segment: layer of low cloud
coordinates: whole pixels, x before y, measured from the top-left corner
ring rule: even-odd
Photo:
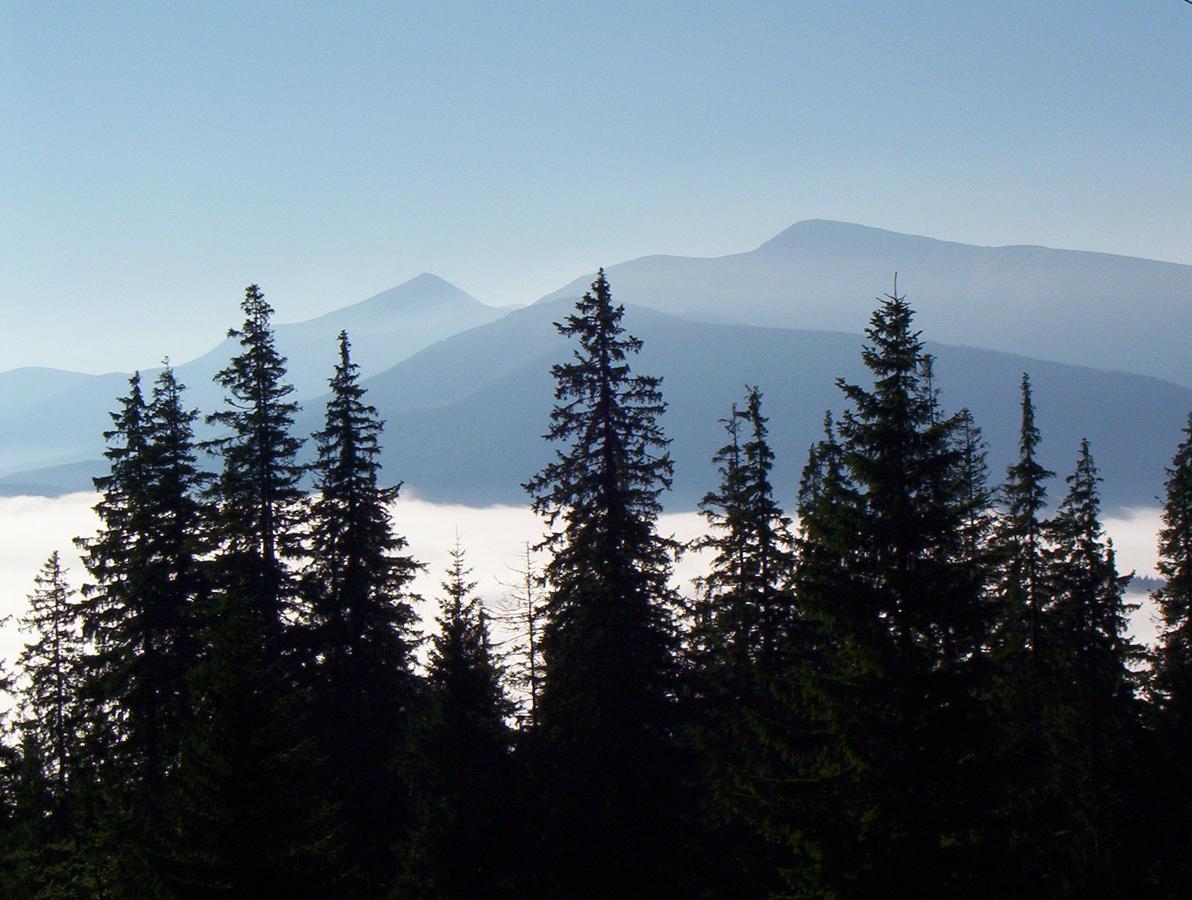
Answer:
[[[479,594],[491,608],[511,594],[527,546],[542,540],[546,524],[528,508],[508,506],[482,507],[431,503],[414,498],[402,498],[395,507],[395,527],[409,540],[409,552],[425,566],[413,588],[424,598],[419,607],[424,629],[432,629],[442,579],[457,539],[465,551]],[[92,510],[97,497],[91,493],[76,493],[57,498],[24,497],[0,498],[0,615],[10,617],[0,631],[0,657],[13,663],[25,638],[16,627],[17,619],[24,613],[35,576],[51,552],[59,551],[73,585],[80,586],[86,577],[73,538],[92,534],[98,522]],[[1105,520],[1105,526],[1115,545],[1120,570],[1154,577],[1156,535],[1160,524],[1158,509],[1138,508]],[[703,519],[693,512],[663,515],[659,530],[685,542],[703,532]],[[675,584],[687,593],[708,562],[705,554],[687,553],[675,568]],[[1151,643],[1158,630],[1151,605],[1145,601],[1131,619],[1136,638]]]

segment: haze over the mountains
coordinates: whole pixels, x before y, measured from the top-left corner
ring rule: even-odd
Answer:
[[[490,322],[504,315],[507,310],[490,307],[434,274],[425,273],[365,300],[306,321],[276,325],[277,348],[288,358],[288,372],[299,399],[326,392],[335,339],[341,330],[347,330],[352,338],[353,356],[365,376],[380,372],[427,346],[466,329]],[[209,352],[177,369],[180,378],[194,387],[211,384],[212,376],[225,366],[239,344],[230,337]],[[217,402],[222,394],[214,387],[211,402]]]
[[[894,272],[917,314],[917,324],[931,340],[1012,352],[1043,359],[1148,374],[1192,387],[1192,365],[1188,351],[1192,334],[1192,266],[1115,255],[1029,246],[979,247],[834,221],[810,220],[797,223],[750,252],[714,258],[649,256],[605,268],[618,300],[707,321],[856,332],[874,307],[874,295],[891,289]],[[545,299],[580,296],[592,277],[586,274]]]
[[[571,351],[552,326],[570,311],[571,302],[561,299],[519,310],[489,325],[463,332],[366,381],[370,396],[388,422],[383,461],[425,499],[448,502],[525,503],[520,484],[552,457],[554,449],[541,439],[554,398],[550,366]],[[776,457],[775,485],[791,502],[809,445],[821,437],[824,410],[840,411],[843,402],[836,378],[863,384],[869,375],[861,360],[862,337],[856,334],[696,322],[630,305],[624,317],[629,330],[644,341],[643,352],[632,363],[638,371],[662,376],[668,410],[663,419],[675,464],[674,490],[665,498],[671,509],[691,509],[716,480],[711,456],[725,441],[717,423],[743,395],[746,384],[760,384]],[[1109,507],[1148,505],[1159,492],[1164,470],[1192,402],[1192,390],[1149,377],[1026,358],[1022,356],[928,341],[928,351],[935,354],[942,403],[947,412],[969,407],[989,442],[992,478],[999,479],[1017,450],[1020,373],[1030,371],[1043,439],[1040,460],[1062,476],[1071,471],[1081,437],[1088,437],[1104,475],[1103,496]],[[321,408],[310,404],[299,418],[298,431],[308,433],[320,424]],[[1058,479],[1051,492],[1056,501],[1063,493]]]
[[[1026,369],[1035,378],[1046,464],[1065,474],[1080,437],[1088,436],[1106,476],[1105,496],[1114,505],[1151,503],[1192,397],[1192,374],[1185,349],[1192,343],[1192,266],[1040,247],[977,247],[815,219],[798,223],[751,252],[716,258],[648,256],[606,268],[616,301],[628,304],[627,327],[647,341],[637,369],[662,376],[670,410],[665,421],[677,466],[672,505],[689,509],[712,482],[711,454],[721,439],[715,424],[751,382],[765,391],[782,482],[794,486],[808,444],[818,436],[824,410],[842,404],[834,378],[862,379],[861,335],[878,294],[890,289],[894,270],[940,360],[939,375],[946,408],[971,407],[991,443],[994,478],[1010,457],[1017,428],[1017,377]],[[548,368],[570,351],[551,326],[591,281],[585,275],[519,312],[488,306],[441,279],[426,273],[391,290],[308,321],[277,326],[277,340],[304,408],[299,424],[302,434],[317,428],[338,330],[347,328],[370,389],[370,399],[390,421],[385,439],[387,471],[426,498],[464,502],[524,502],[519,485],[551,452],[540,439],[552,401]],[[0,493],[51,493],[86,488],[100,464],[108,412],[127,387],[125,374],[91,376],[46,369],[21,369],[0,373]],[[234,352],[231,339],[176,369],[203,413],[217,409],[222,391],[210,380]],[[263,287],[283,318],[286,303]]]
[[[326,392],[337,334],[344,328],[352,335],[353,356],[366,376],[384,370],[426,346],[465,329],[495,320],[508,312],[485,305],[437,276],[424,274],[370,298],[308,321],[276,325],[277,348],[289,359],[288,374],[299,401]],[[94,466],[81,469],[67,464],[97,458],[102,451],[102,432],[109,427],[108,413],[116,397],[127,392],[127,373],[92,376],[50,369],[25,368],[0,373],[0,432],[7,436],[0,449],[0,473],[21,469],[68,465],[50,481],[65,477],[79,483]],[[229,337],[203,356],[176,366],[177,377],[188,387],[189,402],[206,413],[214,410],[222,400],[222,389],[213,382],[213,376],[226,365],[234,351],[235,340]],[[142,371],[143,383],[148,386],[158,369]]]

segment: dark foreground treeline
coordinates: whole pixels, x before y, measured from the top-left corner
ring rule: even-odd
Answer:
[[[756,388],[725,418],[720,483],[704,500],[711,571],[689,598],[669,587],[675,542],[656,532],[659,497],[670,481],[659,379],[632,374],[626,360],[637,351],[602,274],[559,330],[574,341],[571,360],[554,368],[557,389],[549,436],[559,453],[526,487],[551,527],[541,580],[528,558],[515,619],[522,657],[515,667],[496,648],[458,548],[423,667],[409,585],[417,567],[389,517],[396,490],[378,484],[378,416],[366,402],[344,335],[313,467],[299,466],[283,360],[274,350],[269,307],[254,285],[246,293],[239,353],[217,377],[228,400],[211,418],[225,436],[198,448],[181,388],[167,368],[146,395],[135,375],[108,434],[110,474],[97,480],[99,534],[80,543],[89,577],[81,596],[68,588],[56,553],[37,580],[13,688],[19,700],[0,769],[0,894],[11,897],[356,897],[471,898],[1189,896],[1192,801],[1192,418],[1168,476],[1158,603],[1167,625],[1153,659],[1128,638],[1124,585],[1098,518],[1097,471],[1085,443],[1050,518],[1028,380],[1023,377],[1020,457],[997,489],[989,487],[980,432],[967,413],[945,414],[905,299],[889,294],[872,317],[864,356],[873,385],[841,384],[846,410],[811,450],[797,496],[798,528],[781,512],[769,479],[772,457]],[[197,461],[202,449],[216,455],[216,476]]]

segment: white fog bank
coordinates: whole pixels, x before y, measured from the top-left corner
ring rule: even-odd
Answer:
[[[544,523],[527,508],[506,506],[482,507],[431,503],[414,498],[402,498],[395,507],[396,529],[409,540],[409,552],[427,567],[416,579],[415,590],[427,600],[420,607],[424,629],[432,628],[439,586],[457,535],[465,552],[480,594],[490,607],[509,594],[527,542],[538,542],[544,533]],[[83,582],[83,571],[73,537],[92,534],[98,522],[92,510],[97,495],[87,492],[55,498],[27,497],[0,498],[0,616],[12,617],[0,630],[0,658],[14,662],[24,638],[16,629],[16,619],[24,613],[35,576],[50,553],[59,551],[75,587]],[[1105,527],[1115,543],[1119,570],[1154,577],[1156,556],[1155,543],[1160,521],[1158,508],[1137,508],[1105,520]],[[694,512],[663,515],[660,530],[680,540],[690,540],[702,531],[703,519]],[[701,574],[706,561],[700,554],[685,554],[676,568],[676,584],[689,592],[692,579]],[[1138,639],[1150,643],[1157,632],[1151,608],[1146,603],[1133,617],[1134,632]]]

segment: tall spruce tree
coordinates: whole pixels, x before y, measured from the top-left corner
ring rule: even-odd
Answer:
[[[706,790],[709,852],[702,855],[705,891],[763,897],[773,888],[774,871],[766,847],[745,823],[747,787],[765,765],[755,723],[775,719],[774,681],[787,665],[795,629],[792,586],[794,561],[790,523],[774,499],[770,476],[774,457],[767,440],[766,417],[761,414],[761,390],[750,387],[743,410],[735,406],[723,424],[730,440],[714,455],[721,472],[720,486],[704,496],[700,508],[711,530],[694,545],[713,552],[709,573],[702,579],[690,641],[695,683],[694,734],[701,762],[701,786]]]
[[[168,363],[155,380],[148,412],[149,455],[153,471],[149,498],[153,524],[150,546],[159,620],[155,623],[163,641],[163,672],[158,681],[162,715],[161,755],[167,774],[177,766],[181,738],[191,723],[191,678],[201,652],[200,611],[211,593],[207,562],[211,550],[210,511],[204,499],[210,476],[198,464],[194,428],[199,413],[184,403],[185,389]]]
[[[1029,690],[1037,663],[1047,599],[1044,582],[1045,541],[1042,515],[1047,503],[1046,481],[1055,476],[1038,462],[1037,451],[1041,436],[1036,424],[1029,375],[1023,373],[1021,387],[1021,419],[1018,460],[1007,469],[1007,478],[1001,490],[1003,513],[998,519],[994,542],[1000,568],[996,584],[1001,610],[998,633],[999,648],[1010,665],[1021,667],[1023,683],[1014,688]]]
[[[295,459],[303,441],[290,432],[299,405],[289,398],[295,388],[286,382],[286,359],[277,352],[271,320],[273,312],[257,285],[249,285],[241,306],[246,319],[239,330],[230,329],[227,337],[237,339],[242,350],[214,378],[226,391],[224,409],[207,416],[208,423],[222,427],[227,433],[206,445],[219,453],[223,468],[216,485],[218,535],[220,539],[221,576],[226,590],[257,619],[270,653],[280,653],[283,618],[292,599],[293,583],[285,559],[300,552],[298,525],[302,511],[300,482],[304,469]]]
[[[982,597],[983,577],[965,538],[972,490],[965,490],[964,417],[940,414],[931,368],[912,324],[913,311],[895,288],[873,315],[863,358],[874,379],[872,388],[838,382],[851,404],[839,425],[839,441],[820,445],[810,462],[801,493],[799,601],[816,624],[814,665],[802,667],[804,708],[823,733],[819,744],[794,753],[792,778],[811,784],[810,808],[830,813],[831,820],[787,825],[788,840],[804,849],[795,889],[863,897],[877,892],[954,894],[973,878],[971,825],[980,801],[974,793],[973,761],[982,742],[981,651],[988,639],[988,610]]]
[[[556,402],[547,438],[565,445],[527,485],[536,511],[546,517],[552,529],[546,541],[553,554],[545,569],[549,587],[543,641],[545,669],[537,733],[539,773],[546,795],[548,851],[541,855],[546,894],[577,896],[619,896],[675,893],[676,801],[673,757],[676,640],[668,581],[673,543],[656,533],[660,492],[670,486],[672,466],[658,419],[664,410],[659,378],[631,374],[628,357],[641,349],[641,342],[623,331],[623,307],[614,305],[603,270],[557,330],[578,342],[571,362],[553,366]]]
[[[1062,828],[1050,859],[1049,890],[1062,897],[1101,891],[1128,892],[1133,865],[1130,820],[1134,778],[1132,753],[1138,739],[1137,677],[1132,670],[1142,651],[1128,636],[1128,615],[1135,607],[1123,599],[1128,576],[1118,576],[1111,544],[1106,541],[1100,519],[1099,476],[1086,439],[1081,444],[1076,470],[1067,478],[1068,492],[1047,527],[1049,542],[1045,575],[1051,595],[1047,654],[1056,676],[1044,706],[1045,735],[1053,768],[1048,799],[1060,811]]]
[[[194,411],[184,409],[181,386],[168,366],[156,378],[151,402],[145,403],[137,374],[119,412],[113,414],[115,428],[107,433],[109,473],[97,479],[99,530],[94,538],[79,542],[92,581],[84,586],[84,627],[95,648],[89,672],[89,695],[99,716],[113,715],[112,743],[103,754],[104,767],[112,772],[103,803],[122,879],[142,893],[158,890],[169,851],[169,798],[190,718],[190,678],[197,662],[199,647],[196,607],[204,598],[205,513],[200,501],[203,478],[197,467],[193,439]]]
[[[85,636],[92,646],[87,685],[88,700],[97,707],[92,718],[116,720],[110,713],[128,683],[129,668],[136,665],[126,639],[128,626],[137,627],[137,603],[145,596],[144,583],[147,574],[145,538],[150,526],[147,499],[152,475],[149,454],[149,414],[138,371],[129,378],[129,393],[118,400],[119,408],[110,414],[114,427],[104,433],[108,474],[93,479],[100,499],[94,508],[101,525],[95,537],[76,540],[92,581],[83,586],[83,601],[80,606]]]
[[[398,748],[406,740],[408,718],[418,685],[413,669],[414,613],[410,604],[409,583],[419,565],[404,552],[407,541],[394,531],[391,510],[399,488],[380,486],[379,438],[383,427],[375,408],[366,403],[357,365],[351,360],[347,333],[339,333],[339,357],[330,386],[323,430],[314,435],[318,454],[314,466],[316,494],[309,520],[309,562],[301,578],[304,607],[301,648],[307,660],[312,729],[318,748],[325,805],[338,808],[342,854],[336,864],[339,887],[351,895],[377,895],[393,878],[391,851],[404,817],[395,765]]]
[[[26,753],[40,760],[40,771],[55,807],[67,809],[70,803],[72,774],[79,749],[83,714],[81,709],[84,644],[74,590],[69,585],[59,554],[56,550],[46,561],[34,581],[34,590],[29,596],[29,610],[20,622],[21,630],[34,638],[22,648],[17,664],[24,684],[19,696],[18,728],[30,746]]]
[[[58,553],[53,552],[35,578],[27,612],[20,620],[21,630],[30,636],[17,659],[21,683],[17,696],[16,730],[20,737],[19,762],[15,771],[13,844],[6,848],[5,874],[13,891],[32,896],[83,896],[91,882],[82,874],[89,868],[82,810],[89,788],[88,706],[84,701],[86,647],[74,590],[70,587]]]
[[[428,665],[428,698],[417,728],[414,746],[417,769],[414,784],[416,817],[406,856],[402,887],[412,896],[442,900],[512,896],[509,875],[517,868],[511,858],[515,848],[510,838],[510,749],[512,736],[505,719],[514,711],[504,692],[485,612],[467,568],[463,549],[456,543],[442,588],[437,633],[432,637]]]
[[[697,542],[695,547],[714,551],[710,569],[702,583],[705,627],[703,641],[714,665],[729,665],[740,677],[752,679],[756,669],[772,672],[785,645],[792,608],[790,585],[794,564],[790,523],[774,499],[770,476],[774,457],[767,440],[766,417],[761,414],[761,394],[756,386],[748,390],[745,409],[734,408],[724,424],[730,440],[713,458],[720,465],[721,483],[718,490],[707,493],[699,506],[712,531]],[[750,429],[742,440],[741,425]]]
[[[311,746],[302,740],[292,636],[286,624],[295,604],[295,584],[289,561],[300,552],[301,480],[303,468],[295,459],[302,441],[290,433],[297,404],[288,399],[294,390],[285,380],[285,359],[277,352],[271,322],[272,310],[255,284],[247,287],[243,301],[244,325],[228,334],[239,341],[240,351],[214,379],[226,389],[225,408],[207,418],[226,433],[205,445],[219,454],[223,467],[214,485],[212,595],[203,612],[205,652],[195,677],[197,720],[184,754],[186,794],[181,814],[185,855],[178,868],[181,892],[224,892],[244,896],[310,891],[319,857],[312,849],[325,839],[314,790]]]
[[[101,524],[95,538],[76,540],[91,580],[83,586],[80,614],[89,650],[81,698],[86,703],[88,772],[84,824],[98,857],[112,863],[104,883],[127,872],[132,879],[147,882],[150,894],[156,890],[149,841],[160,833],[161,819],[148,825],[148,809],[136,809],[138,798],[160,799],[163,795],[156,742],[160,737],[154,678],[161,674],[153,607],[157,599],[153,594],[149,544],[153,526],[149,496],[154,471],[150,457],[149,410],[138,371],[129,379],[129,392],[110,415],[114,428],[104,433],[109,473],[93,480],[101,498],[94,508]]]
[[[1059,827],[1052,817],[1056,808],[1045,799],[1051,769],[1044,737],[1043,705],[1054,676],[1047,653],[1050,592],[1046,577],[1047,543],[1043,516],[1047,503],[1047,481],[1055,475],[1037,461],[1041,436],[1036,420],[1029,374],[1023,373],[1021,384],[1021,417],[1018,458],[1009,468],[999,496],[1001,508],[990,541],[990,561],[994,569],[991,587],[996,610],[992,654],[994,669],[990,700],[997,728],[991,786],[996,786],[992,809],[990,837],[996,851],[1005,854],[995,877],[1008,893],[1022,893],[1039,883],[1048,865],[1051,840]]]
[[[1158,538],[1159,559],[1157,567],[1164,584],[1151,595],[1164,622],[1155,661],[1155,682],[1158,704],[1158,732],[1164,746],[1169,800],[1163,806],[1168,827],[1161,831],[1168,861],[1162,875],[1162,886],[1169,896],[1181,896],[1192,892],[1192,812],[1186,799],[1192,795],[1192,764],[1185,749],[1192,745],[1192,413],[1184,426],[1184,438],[1176,450],[1167,473],[1161,529]]]
[[[862,496],[848,477],[844,448],[838,439],[834,417],[828,412],[823,420],[824,437],[810,448],[798,491],[794,584],[798,614],[796,634],[783,673],[774,683],[774,694],[780,705],[775,715],[756,724],[765,745],[773,749],[771,770],[761,769],[751,785],[756,826],[787,852],[780,869],[794,895],[821,895],[843,882],[836,872],[850,864],[851,823],[842,819],[841,796],[846,767],[835,754],[833,731],[846,717],[828,701],[844,694],[834,681],[854,652],[860,660],[860,648],[851,645],[848,632],[865,627],[862,607],[846,602],[859,587],[852,582],[860,576],[841,561],[850,559],[858,543]]]
[[[1192,742],[1192,413],[1184,428],[1184,439],[1175,451],[1165,484],[1165,501],[1162,513],[1162,527],[1158,536],[1158,571],[1165,583],[1151,595],[1161,614],[1164,626],[1156,662],[1156,678],[1165,727],[1171,730],[1179,742]]]

